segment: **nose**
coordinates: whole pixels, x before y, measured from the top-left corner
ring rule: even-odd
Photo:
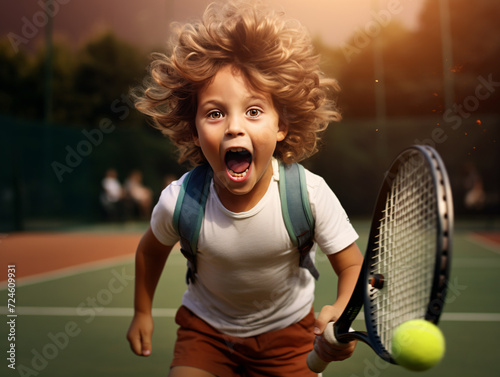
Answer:
[[[245,134],[244,121],[244,120],[239,117],[235,115],[234,116],[228,117],[227,120],[226,136],[230,136],[234,137],[237,136],[241,136]]]

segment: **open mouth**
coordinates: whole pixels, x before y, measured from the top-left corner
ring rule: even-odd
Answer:
[[[235,178],[241,178],[245,177],[249,170],[250,166],[252,162],[252,154],[247,150],[243,148],[232,148],[227,151],[225,157],[225,161],[227,169],[229,175]]]

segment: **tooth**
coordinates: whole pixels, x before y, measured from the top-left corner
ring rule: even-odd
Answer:
[[[248,172],[248,169],[245,170],[245,171],[241,173],[237,173],[231,170],[229,170],[230,174],[235,177],[245,177]]]

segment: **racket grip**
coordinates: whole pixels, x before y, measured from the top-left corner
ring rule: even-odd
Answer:
[[[312,372],[319,373],[323,372],[326,368],[329,363],[321,359],[318,355],[314,349],[308,354],[307,359],[307,364],[309,368]]]
[[[318,355],[314,348],[307,356],[307,364],[309,368],[312,372],[319,373],[323,372],[326,368],[330,362],[325,361],[318,356]],[[323,339],[328,343],[334,345],[341,345],[346,346],[345,343],[341,343],[336,339],[333,326],[335,322],[329,322],[326,327],[322,335]],[[353,331],[352,329],[349,330]]]

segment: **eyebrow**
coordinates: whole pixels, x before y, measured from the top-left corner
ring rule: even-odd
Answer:
[[[209,99],[201,103],[200,101],[198,104],[198,108],[209,107],[213,106],[218,107],[223,107],[221,101],[214,99]]]
[[[257,95],[252,95],[246,96],[243,100],[248,102],[255,101],[263,101],[268,103],[272,103],[272,99],[271,96],[260,95],[256,94]],[[203,102],[203,104],[212,102],[218,104],[216,103],[220,103],[225,102],[216,97],[213,97]]]
[[[267,103],[268,104],[273,105],[273,103],[272,98],[267,98],[267,96],[261,95],[249,95],[244,98],[243,101],[247,102],[258,101],[262,101]],[[198,103],[198,106],[205,106],[210,105],[223,106],[221,105],[225,102],[215,97],[211,97],[213,98],[208,98],[207,100]]]
[[[250,101],[263,101],[267,103],[272,105],[272,103],[273,103],[271,98],[269,95],[269,99],[267,96],[259,95],[254,95],[247,97],[247,100]]]

